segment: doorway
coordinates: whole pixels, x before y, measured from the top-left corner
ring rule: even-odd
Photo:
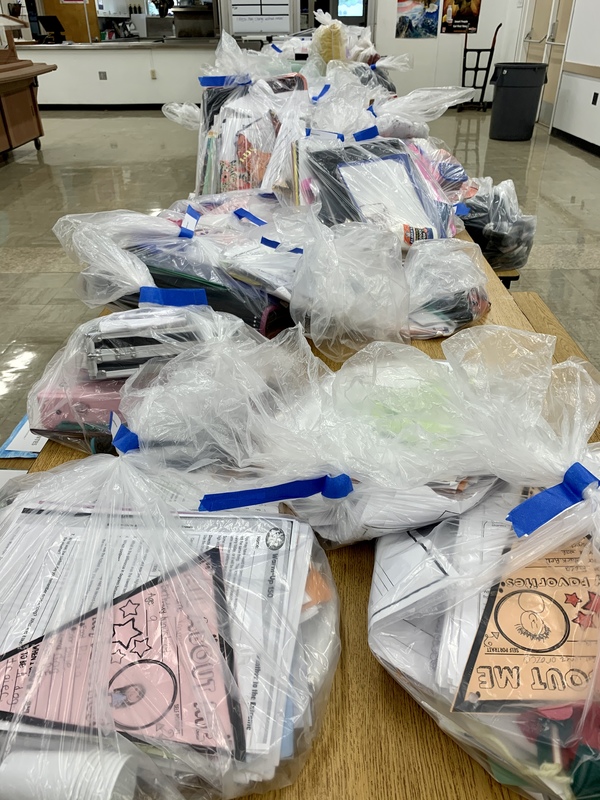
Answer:
[[[529,62],[544,63],[548,64],[547,83],[544,88],[539,111],[538,121],[549,128],[553,115],[564,56],[566,41],[574,0],[531,0],[533,4],[530,29],[524,40],[525,60]]]

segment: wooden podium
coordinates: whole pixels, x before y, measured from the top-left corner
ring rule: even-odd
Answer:
[[[0,154],[29,142],[34,141],[37,150],[41,147],[40,139],[44,133],[37,103],[37,77],[41,74],[56,70],[56,66],[19,59],[17,55],[12,31],[27,26],[23,22],[16,18],[0,14],[0,27],[5,31],[8,47],[0,50]]]

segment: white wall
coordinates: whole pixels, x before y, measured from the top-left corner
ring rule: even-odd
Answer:
[[[74,105],[120,105],[155,104],[169,102],[200,102],[201,92],[198,77],[200,64],[214,63],[214,48],[153,48],[118,45],[100,45],[81,48],[65,45],[36,50],[38,60],[58,65],[57,71],[40,76],[38,98],[39,104]],[[20,58],[31,57],[31,48],[16,48]],[[106,72],[107,80],[99,80],[99,72]],[[152,79],[151,70],[155,71],[156,79]]]
[[[565,58],[567,62],[596,66],[600,66],[600,0],[575,0],[568,39]]]
[[[600,103],[592,106],[592,100],[595,93],[600,94],[600,80],[584,76],[563,73],[553,123],[553,127],[599,146],[600,146]]]
[[[553,127],[600,146],[600,102],[593,106],[594,94],[600,95],[600,79],[574,74],[563,71],[558,92]],[[600,0],[575,0],[566,46],[565,61],[600,68]]]
[[[465,36],[458,34],[441,34],[435,39],[395,39],[396,17],[396,0],[378,0],[377,16],[375,27],[375,42],[378,52],[385,56],[409,52],[414,57],[414,69],[410,72],[394,75],[399,91],[405,92],[417,88],[431,86],[462,85],[462,56]],[[496,26],[502,23],[497,42],[494,62],[513,61],[519,58],[521,42],[521,22],[524,0],[482,0],[478,34],[469,35],[469,48],[489,48]],[[490,86],[485,99],[491,99],[494,91]]]

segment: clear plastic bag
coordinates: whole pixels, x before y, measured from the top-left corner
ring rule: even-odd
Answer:
[[[161,212],[161,216],[174,211],[177,219],[184,215],[190,205],[200,214],[195,230],[230,230],[248,235],[256,232],[256,225],[251,226],[248,219],[239,214],[240,209],[248,212],[263,222],[272,222],[273,215],[280,207],[278,200],[273,194],[267,193],[259,189],[249,189],[205,195],[191,195],[186,199],[175,201],[167,211]]]
[[[499,482],[492,476],[475,476],[448,482],[434,483],[404,491],[363,482],[354,484],[353,492],[345,498],[333,500],[318,496],[293,501],[288,504],[298,516],[309,523],[328,548],[343,546],[359,541],[372,539],[437,523],[443,519],[460,515],[477,505]]]
[[[312,135],[298,141],[293,153],[294,174],[298,177],[294,189],[298,203],[309,204],[318,199],[320,206],[319,219],[328,226],[344,222],[357,221],[370,222],[397,234],[405,247],[420,239],[445,238],[453,233],[451,204],[431,177],[419,168],[406,145],[400,140],[375,137],[377,128],[354,137],[356,141],[347,143],[334,136],[325,137]]]
[[[217,152],[219,119],[220,112],[225,104],[238,98],[243,98],[248,92],[251,82],[247,75],[241,76],[208,76],[200,77],[201,86],[204,83],[201,105],[202,117],[199,129],[198,150],[196,168],[195,195],[208,194],[219,191],[218,180],[218,156]]]
[[[228,479],[248,476],[250,485],[261,485],[328,473],[330,466],[340,473],[339,462],[330,463],[332,446],[320,432],[320,421],[328,401],[327,386],[332,371],[312,353],[301,328],[297,326],[269,341],[224,341],[195,346],[158,369],[151,362],[127,382],[122,391],[121,410],[127,425],[138,437],[141,451],[150,463],[198,473],[203,481],[208,471],[224,484]]]
[[[53,231],[72,259],[86,265],[81,274],[78,289],[81,299],[92,307],[109,303],[121,309],[136,307],[141,286],[156,286],[160,288],[199,288],[206,292],[208,304],[216,310],[234,314],[265,335],[271,336],[292,324],[288,309],[263,289],[235,279],[220,265],[224,253],[231,245],[233,238],[217,230],[214,234],[197,227],[185,229],[184,215],[171,211],[171,218],[153,217],[127,211],[116,211],[85,215],[72,215],[59,219]],[[246,239],[248,245],[255,246],[257,234],[253,231]],[[244,231],[238,231],[239,241],[244,241]]]
[[[348,39],[347,54],[347,58],[352,61],[368,63],[375,61],[378,57],[373,41],[372,32],[370,26],[363,27],[359,26],[346,26]]]
[[[426,123],[407,118],[396,114],[382,114],[377,116],[377,124],[378,130],[381,136],[406,140],[416,138],[428,137],[429,132],[429,128]]]
[[[537,224],[537,217],[523,214],[520,209],[513,181],[508,179],[495,186],[491,178],[482,178],[475,181],[479,188],[477,194],[465,201],[470,211],[464,219],[465,227],[475,242],[479,244],[486,259],[494,269],[520,269],[525,266],[532,248]]]
[[[400,491],[411,490],[432,482],[455,482],[457,477],[490,474],[482,457],[475,453],[474,442],[482,434],[464,411],[464,401],[459,393],[451,371],[446,363],[432,359],[413,346],[389,342],[373,342],[347,360],[334,375],[331,387],[332,411],[323,419],[323,429],[341,451],[346,472],[359,481]]]
[[[311,52],[317,55],[326,63],[332,60],[345,60],[347,56],[348,36],[347,27],[341,21],[333,19],[329,13],[318,10],[315,13],[315,20],[320,24],[313,34]]]
[[[426,139],[429,135],[429,129],[428,122],[438,118],[451,106],[471,99],[473,95],[473,89],[454,87],[434,87],[423,89],[418,89],[404,96],[392,96],[383,93],[375,95],[373,101],[373,110],[377,118],[377,126],[381,136],[405,139]]]
[[[463,398],[465,412],[484,435],[483,439],[473,440],[473,447],[487,460],[491,473],[515,484],[545,486],[554,484],[573,463],[581,459],[586,450],[588,441],[600,419],[600,373],[590,364],[574,357],[554,365],[552,360],[556,341],[555,337],[486,324],[465,330],[442,342],[442,347]]]
[[[218,186],[213,187],[215,191],[227,191],[260,187],[267,166],[275,144],[277,120],[270,112],[269,108],[261,108],[263,97],[254,87],[250,87],[248,94],[237,102],[233,101],[227,103],[220,113],[218,130],[217,151],[219,178]]]
[[[274,512],[221,514],[196,513],[198,497],[179,475],[148,472],[132,452],[123,457],[93,456],[6,486],[0,498],[0,532],[3,544],[0,602],[3,686],[1,759],[0,770],[3,796],[28,800],[72,797],[129,800],[142,795],[167,800],[214,797],[231,798],[292,783],[305,760],[321,721],[339,654],[337,595],[326,560],[308,526]]]
[[[233,36],[222,30],[220,39],[215,52],[215,64],[202,66],[201,78],[207,76],[214,77],[233,76],[255,80],[278,76],[289,72],[289,61],[281,54],[272,49],[266,52],[240,48]]]
[[[161,111],[166,118],[190,130],[198,130],[202,123],[202,113],[200,108],[194,103],[180,103],[173,102],[162,105]]]
[[[355,132],[367,129],[373,126],[375,122],[373,115],[368,109],[370,102],[371,94],[369,87],[362,85],[359,79],[350,72],[343,71],[342,76],[343,82],[340,87],[329,83],[330,87],[315,104],[306,127],[312,130],[330,132],[344,136],[351,137]],[[327,81],[334,80],[328,77]]]
[[[261,49],[262,53],[270,54],[275,53],[293,62],[297,55],[308,57],[310,49],[312,38],[310,30],[297,35],[287,36],[278,36],[272,37],[273,41],[264,45]]]
[[[110,303],[131,292],[138,291],[141,286],[153,284],[148,268],[138,257],[124,250],[108,235],[104,234],[104,222],[112,226],[115,216],[112,212],[108,212],[108,216],[104,214],[99,218],[97,214],[71,215],[59,218],[52,231],[72,261],[84,267],[79,277],[77,290],[83,302],[92,307]],[[132,212],[124,212],[129,217],[143,217]]]
[[[332,381],[333,412],[323,419],[323,426],[342,453],[344,470],[354,478],[399,490],[409,489],[433,482],[452,482],[466,476],[496,476],[515,483],[541,486],[554,484],[573,463],[582,459],[589,438],[600,420],[600,377],[592,366],[575,358],[553,365],[554,337],[485,324],[464,330],[442,342],[447,363],[435,361],[413,347],[376,341],[345,362]]]
[[[410,338],[424,339],[450,335],[462,327],[482,317],[488,310],[490,306],[486,291],[487,278],[483,270],[482,254],[478,245],[456,239],[416,242],[409,250],[405,263],[405,273],[410,295]]]
[[[437,483],[456,485],[466,478],[495,476],[540,485],[551,485],[586,452],[586,444],[600,417],[600,387],[592,366],[572,360],[552,365],[554,338],[495,326],[475,326],[444,341],[448,363],[434,360],[413,347],[392,342],[369,343],[334,373],[312,354],[299,326],[267,342],[197,346],[170,361],[157,375],[147,366],[125,385],[120,406],[132,431],[139,435],[142,449],[162,464],[189,470],[206,469],[228,473],[246,469],[274,484],[281,474],[292,478],[332,472],[348,473],[358,484],[400,493]]]
[[[296,151],[298,147],[298,141],[309,135],[320,139],[330,137],[343,141],[344,137],[354,140],[354,133],[374,128],[374,116],[369,107],[375,92],[387,93],[379,86],[363,83],[356,72],[371,71],[367,65],[353,62],[332,61],[327,67],[327,74],[322,77],[317,69],[309,71],[310,88],[308,94],[312,104],[299,110],[290,105],[279,115],[280,127],[276,144],[262,186],[263,190],[273,190],[287,203],[298,202],[298,181]],[[369,138],[373,138],[375,134],[371,132]]]
[[[290,311],[294,320],[300,323],[318,350],[333,361],[341,361],[371,341],[407,341],[409,297],[402,265],[401,245],[395,234],[383,231],[370,224],[348,223],[329,229],[322,225],[318,225],[314,242],[306,246],[297,269],[291,295]]]
[[[123,388],[121,406],[128,425],[139,437],[141,450],[150,462],[195,473],[202,480],[214,480],[222,492],[233,479],[250,487],[262,487],[316,475],[344,473],[352,477],[355,491],[342,499],[316,498],[291,504],[329,542],[339,544],[430,523],[473,506],[491,489],[494,476],[531,476],[548,485],[561,477],[563,469],[584,455],[587,440],[598,421],[598,386],[584,366],[567,363],[544,370],[544,360],[552,350],[553,339],[486,325],[463,332],[474,337],[470,347],[459,340],[455,346],[478,373],[472,387],[447,363],[433,360],[412,346],[381,342],[370,343],[334,373],[312,354],[299,326],[267,342],[220,343],[196,347],[173,359],[157,373],[148,364]]]
[[[302,257],[302,252],[295,252],[279,246],[273,247],[261,245],[255,249],[232,255],[227,271],[235,278],[251,284],[258,284],[272,295],[288,303],[290,302],[293,284],[298,266]]]
[[[379,539],[369,607],[369,643],[374,654],[399,683],[431,714],[443,730],[476,758],[497,780],[528,796],[580,800],[595,797],[600,756],[597,737],[597,664],[598,642],[596,588],[600,579],[600,564],[597,547],[598,493],[555,517],[531,534],[518,539],[505,516],[534,490],[503,483],[495,493],[458,519],[446,521],[434,528]]]
[[[280,206],[274,196],[254,190],[207,197],[193,197],[188,201],[177,201],[170,209],[180,213],[189,205],[202,213],[196,229],[218,234],[217,238],[224,248],[220,256],[220,267],[234,279],[250,285],[260,287],[274,297],[289,303],[291,295],[291,289],[298,262],[305,246],[314,238],[311,221],[311,209],[285,206]]]
[[[476,182],[471,180],[462,165],[449,150],[447,145],[440,140],[432,138],[422,139],[418,138],[408,143],[413,153],[420,157],[426,165],[431,175],[439,184],[441,188],[453,204],[463,202],[476,194],[478,189]]]
[[[240,89],[239,85],[208,88],[205,94],[205,105],[211,102],[211,114],[207,116],[200,140],[196,194],[230,191],[260,187],[276,143],[283,118],[290,114],[301,115],[308,109],[309,103],[306,80],[298,72],[246,83]],[[214,99],[208,96],[209,91],[216,94]],[[230,95],[223,96],[226,89]]]
[[[474,89],[461,87],[429,87],[414,90],[407,95],[392,97],[383,97],[374,103],[374,109],[378,115],[386,113],[393,114],[420,122],[430,122],[440,117],[452,106],[471,100],[474,94]]]
[[[208,307],[171,307],[148,306],[88,321],[77,328],[64,347],[51,360],[40,379],[33,385],[28,398],[28,419],[31,430],[55,441],[89,452],[105,452],[111,448],[111,416],[119,412],[121,397],[120,392],[126,380],[151,359],[167,360],[200,342],[230,339],[235,342],[241,340],[260,341],[263,337],[236,317],[217,313]]]
[[[389,75],[389,70],[400,71],[406,71],[412,69],[412,60],[408,54],[379,58],[373,63],[365,63],[361,61],[347,61],[331,60],[327,65],[326,75],[329,82],[336,80],[336,73],[343,71],[357,78],[361,84],[375,91],[381,88],[392,94],[396,94],[396,88]]]

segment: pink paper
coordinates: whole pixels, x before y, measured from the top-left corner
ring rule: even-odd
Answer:
[[[97,704],[107,702],[117,729],[136,738],[184,743],[204,750],[239,751],[243,738],[238,707],[227,691],[229,668],[221,650],[224,646],[221,638],[227,615],[222,587],[220,553],[216,548],[177,573],[152,581],[116,600],[110,609],[95,610],[54,633],[0,657],[0,715],[7,718],[22,714],[24,721],[88,729],[95,729]],[[93,654],[95,630],[112,623],[109,679],[106,699],[97,696],[97,666]],[[110,622],[100,615],[112,615]]]

